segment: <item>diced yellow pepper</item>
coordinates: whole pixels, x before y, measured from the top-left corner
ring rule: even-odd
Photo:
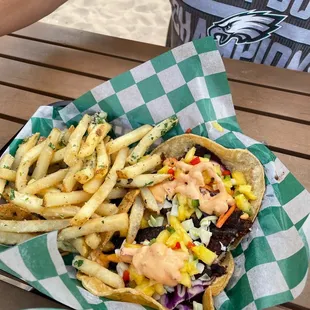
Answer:
[[[203,261],[205,264],[210,265],[213,263],[213,262],[217,257],[216,253],[213,252],[202,245],[198,245],[200,246],[195,246],[191,248],[192,252],[195,253],[199,260]]]
[[[256,200],[257,198],[252,191],[252,189],[251,185],[242,185],[238,186],[237,190],[241,193],[245,195],[248,199],[252,200]]]
[[[238,208],[242,211],[250,215],[252,214],[252,209],[251,205],[247,199],[244,195],[245,194],[240,194],[235,197],[235,201]]]
[[[189,274],[184,272],[183,274],[181,271],[181,278],[179,282],[180,283],[186,287],[190,288],[191,286],[191,279],[189,275]]]
[[[152,296],[155,292],[155,288],[152,286],[144,286],[142,287],[138,286],[134,289],[136,289],[142,292],[148,296]]]
[[[169,169],[171,168],[168,166],[164,166],[159,170],[156,172],[159,174],[167,174]]]
[[[196,149],[195,147],[192,147],[187,153],[184,159],[185,162],[188,163],[193,159],[195,155]]]
[[[201,162],[208,162],[211,160],[209,158],[201,157],[199,157]]]
[[[179,205],[186,205],[187,203],[187,197],[183,195],[178,193],[177,196],[178,201]]]
[[[186,219],[185,210],[186,212],[185,207],[182,203],[180,206],[179,204],[178,211],[178,220],[182,222],[183,221]]]
[[[182,239],[186,245],[187,244],[192,241],[188,234],[187,234],[185,230],[181,224],[176,217],[172,216],[170,216],[170,222],[171,226],[175,229],[176,233],[178,233],[182,238]]]
[[[212,180],[209,174],[208,175],[208,171],[203,171],[202,173],[205,185],[209,184],[211,181]]]
[[[182,239],[180,235],[178,233],[174,232],[175,233],[172,233],[170,237],[167,239],[166,244],[168,247],[173,248],[175,247],[176,243],[182,241]]]
[[[236,185],[246,185],[246,181],[245,177],[243,173],[239,171],[233,171],[232,174],[232,178],[235,179],[236,183]]]
[[[156,243],[160,243],[165,244],[170,236],[170,235],[169,231],[165,230],[161,231],[159,235],[158,235],[156,239]]]
[[[184,242],[182,241],[180,241],[181,250],[186,253],[189,254],[188,248],[186,247]]]
[[[134,268],[131,264],[129,268],[130,280],[135,281],[136,284],[139,285],[140,285],[146,280],[144,276],[140,274],[138,274],[135,268]]]
[[[221,170],[220,165],[215,165],[214,168],[215,172],[220,176],[222,176],[222,174]]]
[[[161,295],[165,294],[165,290],[163,285],[159,283],[158,283],[154,285],[155,291],[157,294]]]
[[[148,221],[143,217],[141,220],[140,224],[140,228],[143,229],[149,227]]]
[[[226,178],[226,179],[223,180],[224,185],[227,191],[229,190],[230,192],[230,190],[233,185],[231,179]]]
[[[189,274],[191,276],[192,276],[199,273],[199,272],[196,267],[196,265],[194,261],[190,262],[186,261],[183,267],[184,268],[181,268],[180,272],[185,272]]]

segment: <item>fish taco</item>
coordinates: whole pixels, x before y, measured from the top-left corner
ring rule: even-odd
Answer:
[[[161,157],[160,163],[151,173],[155,175],[171,175],[161,181],[150,181],[142,187],[138,180],[134,178],[122,179],[122,174],[118,173],[120,178],[116,185],[130,189],[121,203],[120,209],[125,199],[135,201],[131,208],[128,232],[111,235],[105,240],[113,243],[114,248],[111,254],[115,260],[110,259],[109,269],[113,269],[124,279],[124,288],[112,289],[93,277],[78,272],[78,277],[85,288],[96,295],[120,301],[132,302],[159,309],[214,309],[212,298],[224,290],[234,270],[234,261],[230,252],[250,230],[260,208],[265,188],[263,168],[258,159],[247,150],[237,149],[228,149],[206,138],[191,134],[184,134],[170,139],[159,146],[149,155],[143,157],[148,158],[157,154]],[[80,258],[75,258],[73,265],[78,264]]]

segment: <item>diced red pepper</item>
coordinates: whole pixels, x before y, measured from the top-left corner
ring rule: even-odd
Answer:
[[[222,173],[222,175],[227,176],[227,175],[231,175],[231,172],[228,170],[223,170]]]
[[[191,166],[192,165],[196,165],[200,163],[201,162],[199,157],[196,157],[190,161]]]
[[[191,133],[193,131],[191,130],[193,129],[189,128],[184,132],[187,133]]]
[[[130,274],[128,270],[125,270],[123,273],[123,281],[125,282],[129,282],[130,280]]]
[[[175,172],[173,168],[171,168],[168,170],[168,174],[174,175]]]
[[[174,245],[173,250],[176,250],[181,248],[180,242],[177,242],[175,246]]]
[[[192,242],[188,242],[187,247],[188,248],[190,249],[194,247],[196,245]]]

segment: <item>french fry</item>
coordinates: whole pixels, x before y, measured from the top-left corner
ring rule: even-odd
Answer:
[[[114,288],[122,288],[125,286],[123,280],[118,274],[113,272],[108,269],[103,267],[97,263],[87,259],[81,256],[76,256],[73,261],[72,264],[75,268],[88,275],[91,276],[95,277],[100,280],[104,283]]]
[[[103,184],[102,184],[98,190],[85,204],[77,214],[71,221],[71,225],[81,225],[87,221],[96,210],[99,206],[107,197],[115,185],[117,180],[117,176],[116,171],[122,169],[124,166],[128,151],[128,148],[124,148],[119,151],[116,159]]]
[[[123,188],[113,188],[111,192],[108,194],[107,199],[109,200],[123,198],[127,192],[127,190]]]
[[[133,243],[139,230],[144,211],[144,207],[141,198],[138,196],[135,201],[131,209],[131,211],[129,219],[129,226],[126,240],[128,244],[129,243]]]
[[[116,186],[120,187],[129,188],[138,188],[152,186],[162,182],[166,180],[172,176],[169,174],[143,174],[130,179],[119,179],[116,184]]]
[[[16,177],[16,171],[5,168],[0,168],[0,179],[6,180],[9,181],[15,181]]]
[[[90,250],[86,243],[84,239],[84,237],[79,237],[81,238],[77,238],[70,240],[69,241],[82,256],[87,257],[89,253]]]
[[[55,219],[60,218],[62,219],[67,218],[71,218],[78,212],[80,208],[76,206],[71,206],[70,205],[66,206],[52,207],[47,208],[43,208],[40,214],[42,216],[47,219]]]
[[[123,148],[128,146],[135,142],[139,141],[141,138],[145,136],[148,132],[152,130],[153,127],[150,125],[144,125],[134,130],[107,143],[106,147],[108,155],[116,152]]]
[[[91,118],[89,115],[85,114],[74,131],[71,135],[68,143],[66,152],[64,156],[64,161],[69,167],[73,166],[76,162],[77,160],[77,156],[80,149],[82,139],[86,131],[91,120]]]
[[[63,148],[68,144],[69,140],[70,137],[73,132],[74,132],[75,128],[72,124],[69,128],[63,131],[58,144],[59,144],[59,148]]]
[[[74,177],[79,183],[84,184],[89,181],[93,178],[95,174],[96,162],[96,152],[94,152],[89,156],[84,158],[83,161],[83,165],[81,170],[75,173]]]
[[[0,160],[0,168],[5,168],[9,169],[11,168],[14,161],[14,157],[13,156],[9,154],[5,154]],[[6,180],[4,179],[0,179],[0,194],[3,194],[6,183]]]
[[[75,253],[79,253],[73,245],[68,241],[57,241],[57,245],[59,250],[66,252]]]
[[[101,242],[101,238],[99,234],[97,233],[94,233],[90,234],[86,236],[85,237],[85,241],[88,246],[92,249],[94,250],[95,249],[99,247],[97,246],[99,246]]]
[[[105,144],[104,140],[99,142],[96,148],[97,154],[97,162],[96,169],[95,173],[97,177],[99,177],[104,178],[108,172],[111,163],[110,158],[110,157],[107,153]]]
[[[160,210],[157,204],[156,200],[153,195],[151,191],[146,187],[140,189],[141,191],[141,195],[145,208],[146,208],[152,211],[157,213],[158,215],[160,212]]]
[[[160,155],[156,154],[154,154],[146,159],[131,166],[125,167],[124,169],[117,171],[118,177],[124,179],[130,179],[142,174],[153,169],[159,165],[162,161]]]
[[[36,213],[40,214],[43,208],[42,206],[43,202],[44,201],[40,198],[39,198],[34,195],[32,195],[21,193],[9,187],[8,186],[5,190],[5,191],[8,197],[8,200],[18,206],[30,212]]]
[[[46,140],[44,147],[41,152],[38,159],[34,170],[32,176],[32,178],[37,180],[42,178],[47,174],[48,168],[49,166],[55,151],[57,143],[58,143],[60,136],[61,133],[59,129],[55,128],[54,127]]]
[[[45,140],[31,149],[23,156],[19,166],[18,165],[16,177],[15,184],[17,190],[21,190],[27,185],[29,169],[36,160],[37,160],[45,145],[46,141]]]
[[[63,229],[69,225],[69,220],[34,220],[20,221],[4,220],[0,220],[0,231],[9,232],[22,233],[45,232],[46,232]]]
[[[74,176],[75,176],[75,172],[76,173],[82,169],[83,165],[83,161],[79,159],[80,160],[77,160],[76,164],[70,167],[68,172],[63,180],[63,184],[64,192],[71,192],[76,184],[77,182],[77,181]]]
[[[38,217],[25,210],[24,209],[17,206],[12,203],[8,203],[6,204],[1,205],[0,210],[0,219],[7,220],[14,220],[18,221],[35,219]]]
[[[128,213],[130,209],[135,201],[136,197],[139,195],[140,191],[141,190],[130,190],[124,197],[121,202],[118,208],[117,207],[117,212],[118,214],[123,213]],[[114,232],[106,232],[101,234],[102,242],[102,246],[104,246],[108,244],[113,236]],[[127,234],[127,230],[125,230],[126,232],[125,237]],[[98,212],[98,208],[97,211],[95,212]]]
[[[42,190],[38,193],[37,194],[38,196],[43,197],[45,194],[50,193],[57,193],[61,192],[60,189],[59,189],[55,187],[49,187],[51,188],[47,188]]]
[[[116,214],[118,215],[113,215],[106,217],[97,218],[88,220],[85,224],[79,227],[77,226],[69,227],[62,230],[58,235],[58,239],[61,240],[73,239],[79,237],[91,234],[92,233],[96,233],[108,231],[118,231],[122,229],[126,229],[128,226],[128,214]]]
[[[54,153],[50,163],[51,165],[54,164],[58,163],[64,160],[64,156],[67,150],[67,147],[63,147],[65,148],[60,149],[55,152]]]
[[[99,124],[94,126],[87,137],[85,142],[81,147],[79,152],[78,155],[79,158],[84,158],[91,155],[95,150],[95,149],[100,141],[101,141],[106,137],[112,126],[108,123],[106,122],[103,124]]]
[[[166,119],[160,123],[158,124],[150,131],[145,135],[134,149],[130,155],[127,160],[131,165],[137,163],[138,160],[145,154],[148,149],[154,142],[165,134],[173,127],[178,123],[178,120],[176,116],[173,116]]]
[[[45,207],[52,207],[66,205],[74,205],[85,202],[86,201],[90,199],[91,196],[92,195],[83,191],[72,191],[74,192],[66,193],[48,193],[44,195],[44,203]]]
[[[119,209],[118,208],[115,204],[109,203],[102,203],[96,210],[96,214],[100,215],[101,216],[107,216],[117,214]]]
[[[19,146],[17,150],[15,155],[15,159],[12,166],[12,170],[14,170],[16,171],[20,163],[22,158],[29,150],[35,146],[38,141],[40,134],[39,133],[35,133],[30,137],[29,138],[24,140]]]
[[[0,244],[11,245],[15,245],[21,243],[30,239],[36,236],[38,234],[23,233],[25,234],[10,232],[0,232]]]
[[[29,184],[21,190],[21,193],[30,194],[34,195],[43,190],[51,187],[56,185],[57,184],[62,181],[67,174],[69,169],[61,169],[38,180],[30,184]]]
[[[83,184],[83,190],[88,193],[93,194],[97,191],[104,181],[104,178],[99,178],[96,176],[87,182],[88,183]]]

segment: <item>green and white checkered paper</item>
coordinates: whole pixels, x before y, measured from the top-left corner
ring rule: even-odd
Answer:
[[[225,291],[215,298],[216,309],[261,309],[292,300],[300,294],[305,284],[308,270],[310,234],[310,195],[281,162],[266,146],[242,134],[237,121],[224,66],[212,38],[207,38],[185,44],[153,59],[91,90],[64,108],[41,107],[27,124],[10,147],[9,152],[14,153],[22,138],[38,131],[46,136],[53,127],[76,124],[85,113],[91,113],[104,110],[108,113],[108,121],[112,123],[115,135],[120,135],[143,124],[153,124],[175,114],[179,119],[179,124],[163,138],[164,139],[184,133],[190,127],[193,133],[208,137],[229,148],[246,148],[256,156],[264,166],[267,186],[261,210],[251,232],[233,253],[235,260],[235,272]],[[124,303],[120,304],[95,297],[83,289],[75,277],[74,269],[71,265],[72,255],[62,258],[57,250],[56,231],[35,238],[17,246],[9,248],[3,247],[0,256],[0,268],[25,280],[41,292],[75,309],[144,309],[145,307]],[[225,129],[220,132],[214,124],[215,120]]]

